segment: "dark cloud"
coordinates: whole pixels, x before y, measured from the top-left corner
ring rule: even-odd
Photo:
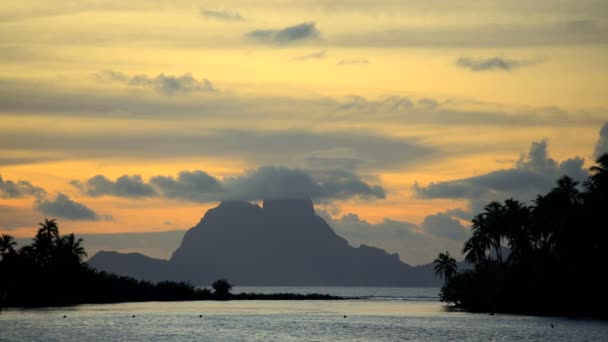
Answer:
[[[176,179],[171,176],[155,176],[150,179],[150,183],[156,186],[163,195],[168,198],[174,198],[199,202],[204,202],[212,200],[215,196],[216,200],[221,196],[217,195],[222,192],[222,186],[221,181],[203,171],[198,170],[196,171],[181,171]]]
[[[580,182],[585,180],[588,175],[587,171],[583,168],[584,159],[577,157],[566,160],[559,163],[548,156],[547,145],[547,141],[533,142],[528,153],[527,157],[521,157],[512,168],[494,171],[481,175],[462,179],[432,183],[426,186],[421,186],[416,183],[413,188],[417,197],[430,199],[437,198],[457,198],[468,199],[476,204],[513,197],[526,201],[534,199],[537,194],[545,193],[555,186],[556,180],[562,176],[567,175]]]
[[[89,196],[95,197],[105,195],[109,195],[132,198],[151,197],[157,194],[155,189],[150,185],[143,182],[141,176],[137,175],[124,175],[120,177],[115,181],[109,179],[102,175],[97,175],[87,180],[84,184],[77,180],[69,182]]]
[[[36,203],[35,208],[43,214],[48,216],[62,218],[70,220],[84,220],[95,221],[103,219],[107,220],[112,218],[108,216],[101,216],[91,209],[86,206],[71,199],[66,195],[62,193],[58,193],[55,199],[42,199]]]
[[[327,50],[321,50],[321,51],[305,55],[297,57],[290,59],[293,61],[299,61],[315,59],[322,59],[326,58],[326,54]]]
[[[256,30],[249,32],[246,36],[253,39],[264,42],[282,45],[302,41],[318,39],[320,38],[320,32],[316,27],[314,22],[307,22],[277,30]]]
[[[467,228],[461,225],[460,222],[450,217],[450,215],[445,213],[437,213],[437,214],[426,216],[421,225],[422,228],[434,235],[441,238],[446,238],[454,240],[463,241],[467,235]]]
[[[370,61],[366,59],[341,59],[337,64],[338,66],[355,65],[363,65],[370,64]]]
[[[177,177],[167,176],[153,176],[147,184],[138,176],[120,176],[116,181],[112,181],[101,175],[96,176],[84,182],[70,182],[84,194],[91,196],[110,195],[130,198],[146,196],[161,196],[169,198],[198,202],[209,202],[227,200],[255,200],[281,198],[311,198],[321,201],[355,198],[366,199],[381,199],[386,197],[385,191],[380,185],[374,184],[351,171],[333,170],[321,170],[311,171],[281,166],[265,166],[247,171],[241,175],[233,177],[228,177],[221,180],[203,171],[181,171]]]
[[[595,152],[594,156],[597,158],[603,154],[608,152],[608,122],[606,122],[602,127],[599,133],[599,139],[595,147]]]
[[[463,242],[466,237],[466,229],[456,221],[441,213],[429,216],[420,225],[413,223],[386,218],[378,223],[371,223],[364,220],[355,214],[349,213],[335,219],[323,210],[317,210],[318,214],[325,219],[328,223],[338,234],[346,239],[353,246],[364,244],[380,247],[391,253],[398,253],[402,261],[412,264],[425,264],[431,262],[436,256],[437,250],[450,250],[455,255],[459,255]]]
[[[494,71],[512,71],[512,70],[527,66],[531,66],[539,63],[539,61],[529,60],[518,60],[499,57],[483,58],[461,57],[455,62],[461,67],[475,72]]]
[[[162,73],[154,77],[149,76],[145,74],[138,74],[131,77],[121,72],[110,70],[105,70],[98,76],[103,79],[121,82],[130,86],[139,87],[145,87],[153,89],[161,94],[169,96],[194,92],[206,92],[215,91],[214,85],[207,79],[198,80],[193,77],[190,73],[186,73],[180,76],[174,75],[166,75]]]
[[[200,14],[205,17],[217,20],[237,22],[242,22],[247,20],[237,12],[228,10],[217,10],[201,9]]]
[[[21,180],[16,182],[9,180],[4,180],[0,174],[0,198],[10,199],[13,198],[19,198],[30,197],[41,198],[45,196],[46,192],[43,188],[33,185],[29,181]]]

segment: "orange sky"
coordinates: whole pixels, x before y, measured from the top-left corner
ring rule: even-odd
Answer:
[[[0,10],[0,194],[0,232],[22,237],[31,236],[43,217],[57,217],[64,232],[88,233],[143,232],[188,228],[196,224],[205,211],[225,199],[259,200],[268,195],[311,194],[319,208],[338,219],[351,212],[371,225],[379,225],[387,219],[415,224],[426,235],[425,218],[440,212],[463,224],[467,221],[446,212],[453,209],[474,210],[486,199],[530,195],[518,187],[504,187],[511,172],[543,173],[548,176],[588,169],[601,145],[600,128],[608,119],[608,20],[608,6],[598,1],[558,1],[542,5],[525,1],[451,1],[421,2],[324,0],[299,2],[231,1],[175,1],[77,1],[42,4],[37,1],[8,1]],[[114,182],[123,175],[140,175],[139,189],[148,189],[148,195],[136,195],[138,190]],[[530,144],[545,139],[547,155],[534,160]],[[456,246],[462,241],[431,234],[437,246]],[[582,167],[558,164],[574,156],[586,159]],[[468,190],[453,194],[454,183],[440,183],[461,179]],[[431,183],[441,184],[441,193],[423,195]],[[107,182],[96,187],[86,181],[101,174]],[[547,184],[537,180],[528,190],[541,191]],[[172,176],[172,184],[161,183],[159,176]],[[190,171],[188,180],[178,178],[181,171]],[[543,159],[555,162],[541,167]]]

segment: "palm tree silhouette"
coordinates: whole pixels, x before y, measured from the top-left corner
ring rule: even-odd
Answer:
[[[479,230],[475,230],[472,237],[466,241],[462,251],[465,256],[465,261],[476,265],[482,263],[486,261],[487,250],[489,247],[488,241]]]
[[[491,244],[494,249],[496,258],[498,262],[502,263],[503,260],[502,255],[501,241],[506,232],[504,217],[505,210],[503,205],[495,201],[488,204],[484,209],[484,215],[486,223],[485,228],[485,235],[488,237]]]
[[[456,274],[457,270],[457,264],[455,258],[451,257],[448,251],[444,253],[439,253],[438,258],[435,259],[433,263],[435,264],[434,269],[436,275],[444,279],[447,284],[451,278]]]
[[[6,255],[15,252],[15,248],[14,248],[17,244],[12,236],[4,234],[3,233],[0,237],[0,256],[4,257]]]
[[[57,237],[59,233],[58,227],[55,219],[50,219],[45,218],[44,222],[39,224],[41,227],[38,232],[41,235],[47,237],[50,241],[53,238]]]
[[[597,165],[590,167],[589,171],[593,174],[585,184],[585,186],[591,191],[597,193],[604,191],[605,193],[608,188],[608,152],[599,157],[596,161]]]
[[[81,238],[76,239],[73,233],[68,235],[64,236],[57,240],[57,248],[60,255],[66,258],[75,263],[80,263],[82,260],[82,258],[87,256],[87,253],[82,245],[83,239]]]
[[[557,181],[558,185],[551,191],[554,193],[560,194],[564,196],[569,200],[570,204],[575,204],[579,203],[579,195],[580,193],[577,187],[580,184],[570,177],[568,176],[564,176]]]

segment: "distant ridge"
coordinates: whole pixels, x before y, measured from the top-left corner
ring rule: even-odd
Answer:
[[[168,261],[150,258],[138,253],[124,254],[113,252],[99,252],[89,260],[89,264],[101,270],[148,280],[182,280],[203,285],[209,284],[218,278],[226,278],[239,285],[278,286],[437,286],[441,284],[429,265],[413,267],[400,261],[398,254],[390,254],[381,249],[365,245],[354,247],[336,233],[320,216],[316,215],[312,201],[308,199],[273,199],[264,201],[262,207],[243,201],[227,201],[208,211],[196,226],[187,231],[179,247]]]

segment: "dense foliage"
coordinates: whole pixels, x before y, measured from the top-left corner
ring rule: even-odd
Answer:
[[[230,294],[232,285],[226,280],[220,279],[213,284],[214,291],[198,288],[188,283],[166,281],[155,283],[137,280],[133,278],[99,271],[88,266],[81,259],[87,255],[82,245],[82,239],[76,239],[73,234],[60,236],[56,220],[45,219],[31,244],[16,250],[17,244],[11,236],[2,234],[0,240],[0,307],[28,307],[70,305],[84,303],[102,303],[146,301],[215,300],[287,299],[291,300],[312,299],[340,299],[332,296],[313,294],[308,295],[286,294]]]
[[[16,244],[13,238],[7,235],[0,235],[0,306],[41,306],[64,305],[83,303],[100,303],[130,301],[150,301],[213,299],[213,293],[207,289],[198,289],[188,283],[166,282],[152,283],[98,271],[87,266],[81,259],[87,255],[82,245],[82,239],[76,239],[73,234],[60,236],[56,221],[45,219],[31,244],[16,250]]]
[[[461,271],[447,278],[441,293],[442,300],[475,311],[525,313],[555,315],[607,317],[606,311],[608,300],[605,295],[606,288],[603,257],[608,249],[608,154],[604,154],[590,170],[592,174],[582,186],[567,176],[562,177],[547,195],[538,195],[532,206],[509,198],[504,203],[492,202],[472,220],[472,236],[464,245],[463,252],[467,261],[475,266],[473,270]]]

